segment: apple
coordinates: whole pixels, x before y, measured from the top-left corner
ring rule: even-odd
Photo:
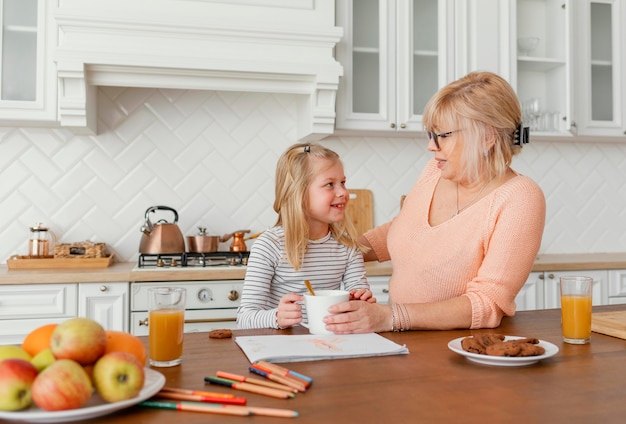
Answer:
[[[21,347],[13,345],[4,345],[0,347],[0,360],[17,358],[29,361],[33,358],[24,350]]]
[[[86,365],[94,363],[98,358],[104,354],[107,339],[106,332],[102,326],[97,322],[88,318],[76,317],[78,318],[72,318],[58,325],[52,333],[50,341],[50,346],[52,353],[56,359],[71,359],[82,365]]]
[[[132,398],[138,395],[144,385],[145,375],[143,366],[136,356],[128,352],[117,351],[108,353],[101,357],[96,363],[93,369],[93,379],[96,390],[103,399],[108,402],[116,402]]]
[[[34,356],[30,362],[34,365],[38,372],[42,371],[54,362],[56,359],[52,353],[51,349],[48,348],[41,351]]]
[[[31,363],[23,359],[15,358],[0,360],[0,410],[5,411],[15,411],[27,408],[32,404],[31,387],[37,376],[37,370]]]
[[[37,375],[31,387],[32,398],[35,404],[40,408],[47,411],[54,411],[75,409],[80,407],[86,403],[90,398],[93,392],[93,387],[87,373],[79,363],[73,360],[67,359],[58,359],[44,370]]]

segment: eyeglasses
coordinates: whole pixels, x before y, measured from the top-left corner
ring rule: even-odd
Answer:
[[[427,131],[427,135],[429,140],[432,140],[437,148],[438,149],[440,149],[439,138],[446,138],[453,134],[454,133],[458,132],[463,131],[462,129],[458,129],[458,130],[451,131],[443,133],[438,134],[434,132],[430,131]]]

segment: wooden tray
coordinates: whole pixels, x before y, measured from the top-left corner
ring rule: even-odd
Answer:
[[[114,255],[112,254],[103,258],[39,258],[34,259],[27,256],[13,256],[7,260],[8,270],[46,269],[64,269],[87,268],[106,268],[112,264]]]
[[[594,313],[592,315],[592,331],[603,334],[623,339],[626,339],[626,310],[624,311]]]

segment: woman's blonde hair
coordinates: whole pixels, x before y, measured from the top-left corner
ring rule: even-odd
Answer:
[[[309,208],[308,199],[308,191],[311,181],[315,178],[312,158],[324,159],[336,163],[342,163],[337,153],[318,144],[301,143],[293,145],[286,150],[279,159],[277,164],[276,173],[274,210],[278,213],[277,226],[283,226],[285,237],[285,248],[288,262],[297,270],[299,269],[306,251],[309,238],[309,230],[306,212]],[[337,241],[342,244],[352,247],[364,248],[356,240],[356,230],[346,211],[346,215],[343,221],[330,224],[330,230]]]
[[[466,162],[465,177],[470,181],[477,181],[485,174],[492,178],[504,175],[510,166],[512,157],[521,151],[521,144],[515,144],[515,133],[522,121],[520,104],[514,90],[506,80],[492,72],[472,72],[444,87],[430,99],[424,110],[423,123],[426,130],[440,132],[462,130],[465,143],[463,154]],[[487,143],[491,138],[495,139],[493,146]],[[452,125],[452,128],[442,128],[441,125]]]

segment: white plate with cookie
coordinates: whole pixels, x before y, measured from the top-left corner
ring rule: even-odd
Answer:
[[[461,337],[448,342],[448,348],[454,352],[465,357],[470,361],[486,365],[503,366],[513,367],[514,366],[524,366],[536,363],[544,359],[550,358],[559,352],[559,348],[555,345],[547,341],[539,340],[538,346],[544,347],[545,351],[542,355],[519,357],[496,356],[474,353],[463,350],[461,342],[467,337]],[[505,336],[504,341],[522,339],[525,337],[511,336]]]

